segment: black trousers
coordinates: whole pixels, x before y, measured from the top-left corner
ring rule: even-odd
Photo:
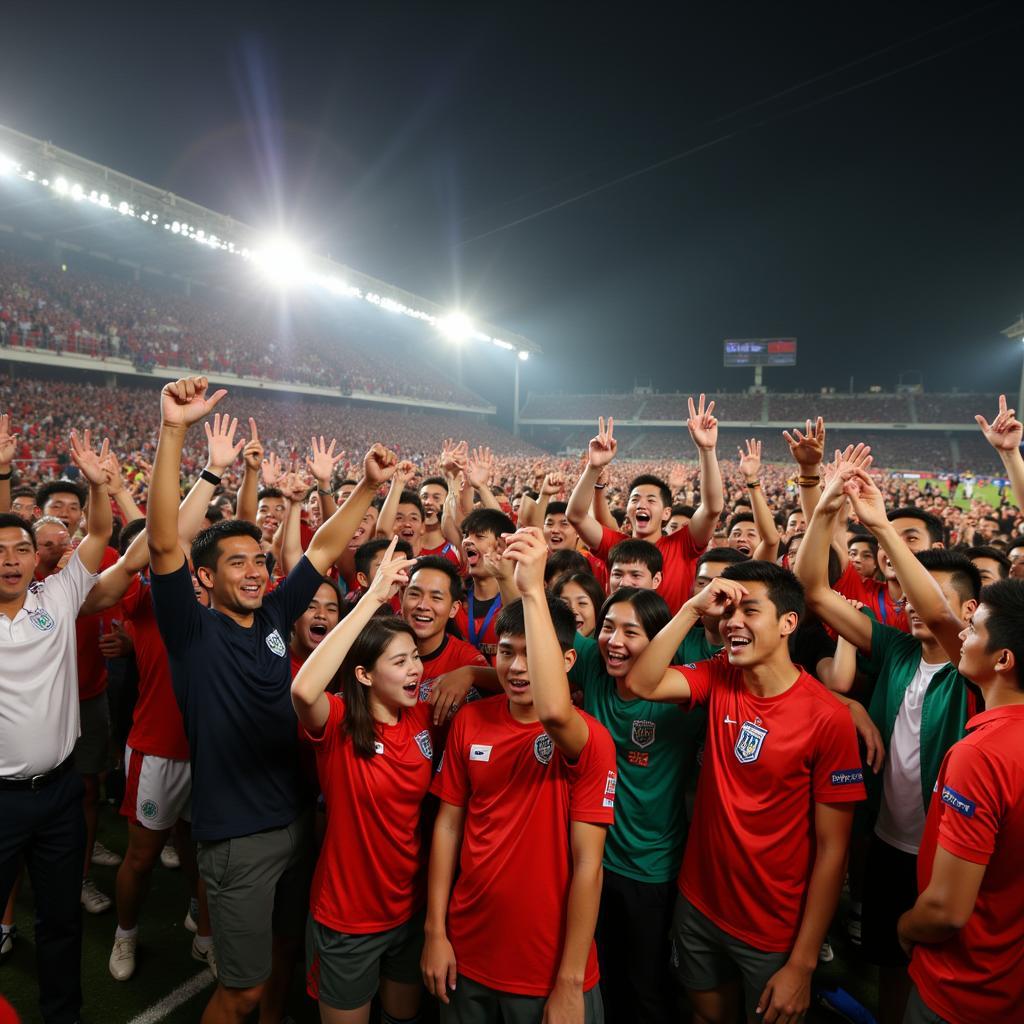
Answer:
[[[606,1020],[611,1024],[675,1024],[679,1019],[677,991],[669,970],[670,946],[669,937],[677,891],[676,882],[652,883],[639,882],[605,869],[598,923],[596,933]]]
[[[45,1024],[73,1024],[79,1020],[82,999],[81,972],[82,925],[80,895],[85,848],[85,826],[83,812],[83,784],[79,775],[72,769],[38,790],[0,790],[0,905],[6,904],[23,859],[31,880],[36,907],[35,928],[41,1016]]]

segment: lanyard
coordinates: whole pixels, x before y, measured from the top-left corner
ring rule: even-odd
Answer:
[[[485,635],[492,620],[501,606],[501,599],[500,594],[496,597],[483,619],[482,626],[477,630],[474,609],[474,592],[470,588],[467,599],[468,613],[468,639],[471,644],[479,648],[480,642]]]
[[[887,605],[886,603],[887,591],[884,586],[879,592],[880,619],[883,624],[887,624]]]

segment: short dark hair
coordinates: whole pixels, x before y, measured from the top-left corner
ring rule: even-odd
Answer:
[[[398,500],[398,505],[413,505],[419,512],[421,519],[425,518],[424,508],[421,500],[417,492],[405,488],[401,493]]]
[[[692,518],[696,510],[692,505],[676,503],[671,506],[671,517],[678,516],[685,516],[688,518]]]
[[[573,647],[576,634],[574,614],[562,600],[546,592],[546,601],[560,648],[564,654]],[[525,636],[525,620],[522,599],[517,600],[502,608],[495,624],[495,633],[498,638]]]
[[[749,560],[750,556],[736,549],[728,547],[717,547],[706,550],[697,560],[695,575],[699,575],[701,567],[708,562],[712,562],[732,565],[740,562]]]
[[[420,484],[420,489],[426,486],[430,485],[439,486],[448,492],[449,488],[447,481],[442,476],[431,476],[424,479]]]
[[[450,594],[453,601],[461,601],[463,597],[463,584],[457,568],[447,557],[435,555],[429,555],[418,558],[413,566],[409,569],[408,576],[410,582],[417,573],[422,570],[433,570],[443,573],[448,577]]]
[[[553,502],[549,502],[545,511],[545,518],[549,515],[559,515],[567,513],[567,502],[561,501],[555,501]]]
[[[233,519],[229,520],[225,519],[208,527],[200,532],[192,542],[190,553],[193,567],[196,572],[202,567],[215,571],[220,552],[219,547],[221,541],[234,537],[250,537],[259,544],[263,536],[260,529],[254,524],[244,520]]]
[[[977,600],[981,590],[981,581],[980,572],[965,554],[942,548],[935,548],[917,553],[918,561],[931,573],[943,572],[950,574],[952,587],[956,591],[962,602],[973,599]]]
[[[1017,687],[1024,688],[1024,581],[1010,579],[995,582],[984,587],[980,595],[980,602],[988,611],[986,626],[989,635],[988,654],[1002,648],[1008,648],[1014,655]]]
[[[354,553],[354,566],[357,573],[368,575],[371,563],[378,554],[389,547],[391,541],[386,538],[375,538],[361,544]],[[411,545],[406,541],[399,539],[396,545],[396,551],[402,553],[404,557],[409,558],[414,557]]]
[[[748,522],[757,525],[752,513],[737,512],[728,521],[726,530],[727,534],[732,532],[733,528],[737,525]]]
[[[462,536],[466,537],[471,533],[492,534],[498,539],[504,534],[515,532],[515,525],[509,517],[500,511],[489,508],[480,508],[472,511],[464,518],[461,527]]]
[[[27,533],[30,539],[34,550],[37,550],[37,544],[33,529],[32,524],[17,514],[12,512],[4,512],[0,514],[0,529],[15,528],[20,529]]]
[[[264,487],[259,490],[257,494],[257,502],[259,502],[269,498],[284,498],[285,496],[279,488],[275,487]]]
[[[545,578],[546,582],[556,577],[567,573],[584,574],[589,573],[593,575],[591,566],[584,555],[577,551],[566,549],[559,549],[549,555],[545,568]]]
[[[925,527],[932,545],[943,543],[945,536],[945,529],[941,519],[926,510],[912,506],[904,506],[891,511],[887,515],[888,520],[892,522],[900,518],[914,519],[920,521]]]
[[[650,641],[670,622],[671,613],[666,601],[656,591],[632,587],[622,587],[606,599],[601,606],[596,618],[595,629],[595,638],[600,632],[609,609],[618,603],[627,602],[634,607],[641,625]]]
[[[85,486],[77,482],[65,478],[49,481],[40,485],[35,494],[35,503],[42,510],[52,495],[59,493],[70,493],[76,496],[80,504],[84,509],[87,499],[87,490]]]
[[[123,555],[134,538],[146,528],[146,521],[143,517],[127,523],[121,530],[118,540],[118,548],[119,554]]]
[[[1009,558],[1002,550],[990,545],[976,545],[963,550],[963,554],[970,559],[981,558],[988,558],[998,563],[1000,580],[1008,578],[1012,564]]]
[[[800,620],[803,616],[805,610],[804,589],[793,573],[769,561],[748,559],[728,567],[722,574],[723,578],[742,583],[757,582],[766,585],[768,597],[776,609],[777,617],[794,612]]]
[[[855,543],[867,543],[877,559],[878,543],[877,538],[862,527],[859,531],[851,531],[855,534],[848,539],[847,549]]]
[[[23,484],[11,489],[11,497],[12,501],[18,498],[29,497],[36,501],[36,489],[28,485]]]
[[[632,564],[641,564],[647,567],[652,574],[663,572],[663,555],[656,545],[644,540],[632,539],[626,539],[613,546],[608,555],[608,564],[610,568],[617,564],[623,565]]]
[[[652,486],[658,488],[659,492],[659,496],[663,504],[669,508],[672,504],[672,493],[666,482],[656,475],[650,474],[641,474],[634,478],[629,484],[627,488],[627,497],[636,488],[642,486]]]
[[[222,509],[215,504],[209,504],[204,515],[210,525],[222,521],[225,517]]]

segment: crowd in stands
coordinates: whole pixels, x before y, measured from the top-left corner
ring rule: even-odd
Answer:
[[[408,339],[397,337],[379,348],[366,342],[358,332],[329,325],[313,310],[294,309],[287,325],[278,326],[251,297],[225,294],[188,298],[125,281],[28,260],[10,253],[0,253],[0,347],[17,347],[89,356],[98,360],[126,359],[140,369],[189,368],[195,371],[230,373],[250,378],[324,386],[352,392],[479,406],[487,403],[431,365]]]

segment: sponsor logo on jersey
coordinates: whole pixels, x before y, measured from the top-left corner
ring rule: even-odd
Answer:
[[[56,624],[55,618],[43,608],[37,608],[32,610],[28,613],[28,617],[33,626],[38,630],[42,632],[48,632],[52,630]]]
[[[616,790],[617,777],[615,771],[608,771],[604,792],[606,796],[614,797]]]
[[[645,720],[633,720],[631,728],[631,739],[632,743],[641,748],[645,748],[651,745],[655,741],[656,725],[653,721]]]
[[[541,733],[536,739],[534,745],[534,754],[537,761],[543,765],[547,765],[551,760],[553,753],[553,742],[550,737],[545,733]]]
[[[838,786],[863,783],[863,771],[860,769],[850,769],[837,771],[831,773],[831,785]]]
[[[287,649],[285,643],[276,628],[265,639],[266,644],[272,653],[279,657],[285,657]]]
[[[418,698],[420,702],[428,702],[435,680],[435,678],[422,680],[419,690]]]
[[[969,818],[974,816],[976,809],[976,803],[968,798],[960,794],[947,785],[942,790],[941,798],[943,803],[964,816]]]
[[[630,750],[627,754],[628,763],[635,766],[642,767],[647,767],[649,764],[649,754],[645,752]]]
[[[472,744],[470,748],[469,757],[469,761],[489,762],[492,750],[492,745]]]
[[[430,734],[428,730],[423,730],[416,734],[414,738],[417,745],[420,751],[427,760],[432,760],[433,755],[433,751]]]
[[[734,747],[735,756],[740,763],[751,763],[757,760],[761,751],[763,743],[768,731],[755,723],[744,721]]]

